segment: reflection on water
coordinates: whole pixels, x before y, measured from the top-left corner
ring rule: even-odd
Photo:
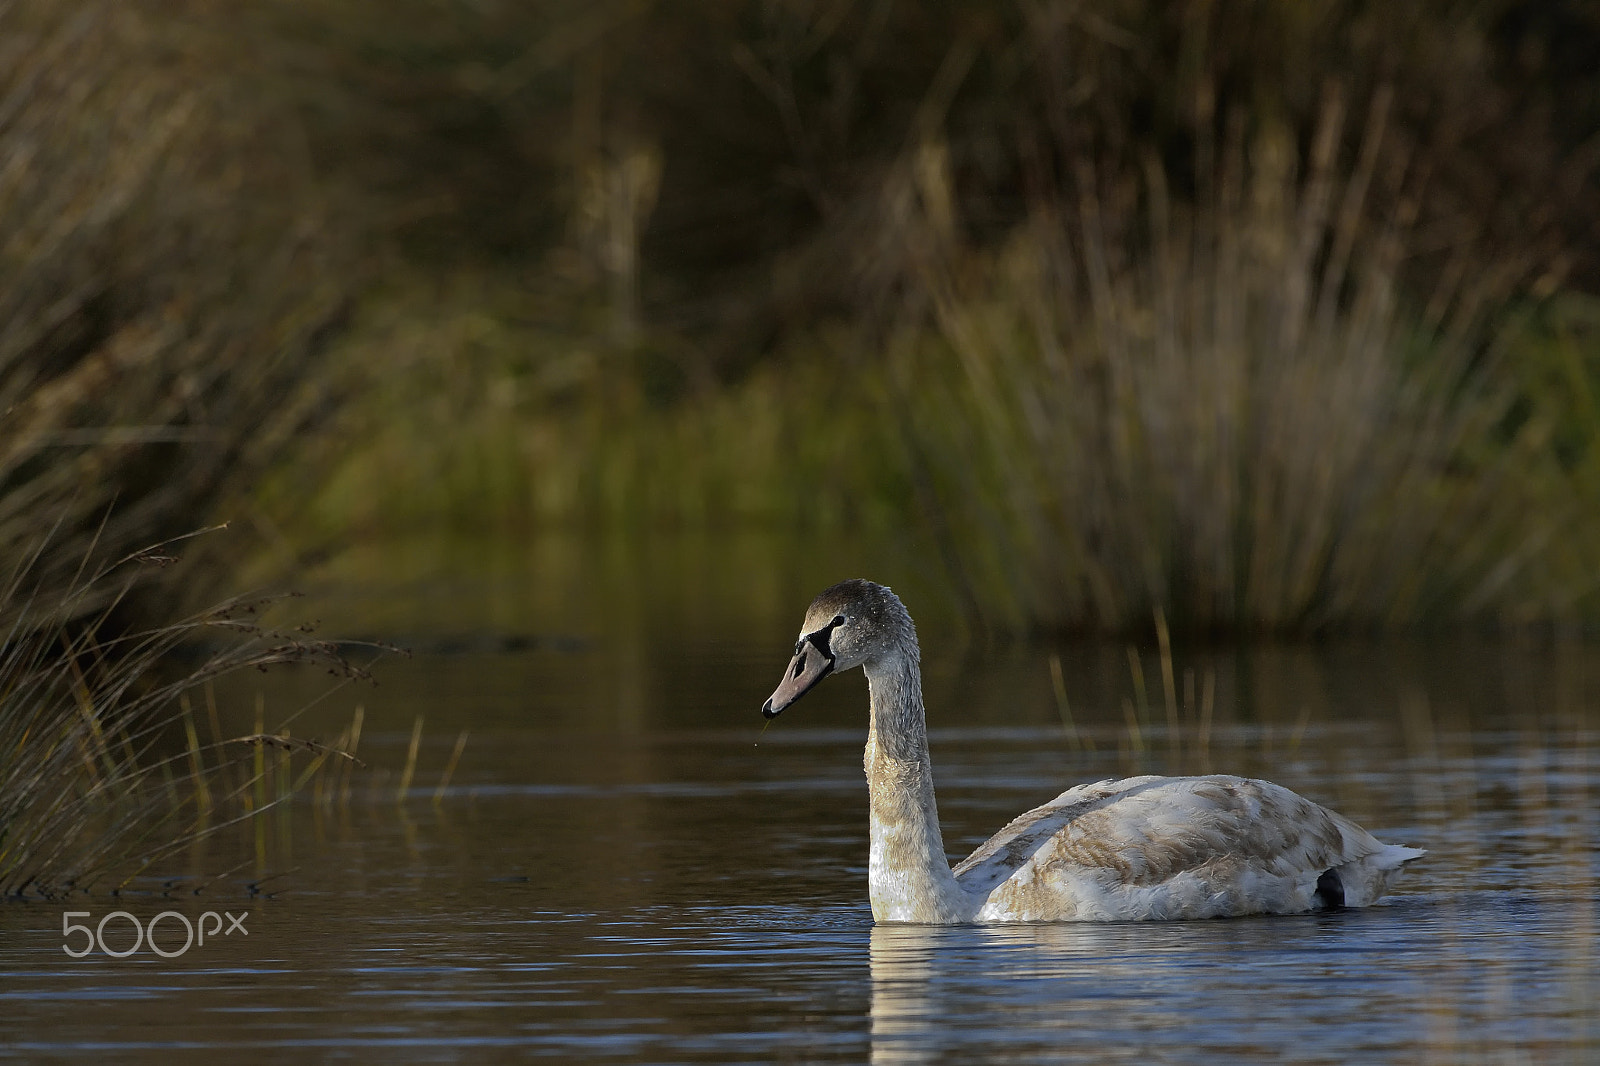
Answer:
[[[796,612],[696,605],[634,605],[548,601],[539,610],[471,605],[506,597],[499,575],[492,594],[469,581],[416,596],[416,617],[385,607],[394,628],[494,616],[480,631],[574,634],[580,641],[393,661],[376,689],[343,692],[296,723],[297,735],[337,730],[357,699],[367,704],[369,779],[347,799],[309,797],[265,822],[261,839],[216,840],[116,897],[79,897],[70,908],[98,918],[120,908],[146,922],[162,911],[249,910],[248,935],[215,939],[176,958],[64,955],[61,905],[0,905],[0,1052],[26,1061],[97,1054],[164,1061],[175,1051],[420,1060],[524,1057],[611,1062],[1301,1061],[1584,1061],[1600,1057],[1594,1005],[1599,994],[1600,655],[1583,648],[1429,646],[1177,652],[1170,704],[1157,660],[1131,663],[1123,647],[964,648],[925,623],[933,757],[947,844],[961,854],[1019,812],[1076,782],[1122,773],[1227,770],[1270,777],[1346,812],[1384,838],[1429,848],[1387,905],[1362,912],[1194,923],[937,929],[872,926],[865,896],[864,688],[850,676],[830,682],[759,741],[757,708],[784,663]],[[428,724],[413,794],[397,805],[394,782],[417,714]],[[269,708],[292,708],[319,683],[284,674],[259,681]],[[471,732],[466,756],[437,804],[433,789],[459,730]],[[200,896],[164,892],[164,878],[230,870]],[[1069,707],[1057,705],[1048,662],[1060,654]],[[267,873],[276,897],[249,896],[243,884]],[[250,690],[224,699],[250,707]]]
[[[1594,948],[1574,943],[1571,922],[1593,931],[1593,902],[1484,899],[1467,906],[1452,901],[1408,898],[1378,910],[1325,916],[1153,925],[979,927],[953,929],[883,926],[871,930],[873,1064],[998,1059],[1120,1062],[1211,1060],[1341,1062],[1386,1057],[1447,1062],[1512,1057],[1533,1047],[1556,1061],[1582,1061],[1596,1050]]]

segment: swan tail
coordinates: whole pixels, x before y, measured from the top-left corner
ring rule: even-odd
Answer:
[[[1401,868],[1403,864],[1426,854],[1426,850],[1400,845],[1383,845],[1381,849],[1367,860],[1380,870],[1387,872],[1395,871]]]
[[[1384,895],[1404,864],[1425,854],[1425,850],[1399,845],[1382,845],[1377,851],[1327,871],[1335,876],[1343,892],[1339,904],[1349,907],[1363,907],[1375,903]]]

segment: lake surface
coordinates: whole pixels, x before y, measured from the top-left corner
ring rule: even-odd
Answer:
[[[937,605],[925,613],[907,592],[923,633],[934,765],[946,843],[957,858],[1023,810],[1078,782],[1127,773],[1224,771],[1269,777],[1354,817],[1384,839],[1429,848],[1383,907],[1315,916],[1167,923],[963,928],[873,926],[866,900],[865,686],[859,674],[831,679],[760,737],[759,707],[786,664],[808,574],[753,591],[709,586],[696,594],[694,567],[661,568],[677,586],[617,597],[579,582],[552,589],[543,565],[488,566],[491,574],[387,563],[405,578],[380,586],[350,563],[310,606],[327,619],[325,630],[391,633],[414,641],[411,659],[390,658],[376,686],[339,689],[294,720],[295,734],[332,737],[364,706],[361,754],[369,763],[112,896],[0,906],[0,1055],[25,1060],[471,1060],[547,1057],[561,1062],[1582,1062],[1600,1059],[1600,653],[1576,644],[1458,643],[1174,650],[1170,698],[1153,648],[1131,655],[1123,645],[966,643]],[[176,958],[147,947],[120,959],[64,953],[63,913],[93,925],[121,909],[144,925],[163,911],[243,915],[244,932],[212,933]],[[270,725],[326,690],[320,676],[290,673],[245,678],[218,696],[229,728],[245,732],[260,698]],[[403,797],[396,796],[413,726],[424,719],[417,771]],[[135,942],[130,918],[109,918],[102,935],[113,951]],[[174,954],[185,940],[179,918],[159,922],[158,945]],[[460,732],[468,742],[447,787],[437,789]],[[1062,667],[1064,706],[1052,681],[1052,655]]]

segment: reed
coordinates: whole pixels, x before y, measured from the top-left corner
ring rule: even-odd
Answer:
[[[470,412],[472,399],[432,403],[428,432],[387,415],[485,379],[444,380],[461,363],[447,358],[391,383],[390,401],[361,415],[389,427],[360,436],[313,507],[309,528],[329,540],[341,529],[435,529],[440,521],[515,534],[546,524],[708,531],[753,525],[856,535],[887,546],[917,540],[925,562],[943,565],[968,612],[984,630],[1073,629],[1145,634],[1157,610],[1170,630],[1306,634],[1335,630],[1566,623],[1593,616],[1597,600],[1595,542],[1576,533],[1600,518],[1600,423],[1579,400],[1597,379],[1585,324],[1542,336],[1506,309],[1510,294],[1453,292],[1434,321],[1400,289],[1397,273],[1419,240],[1400,217],[1368,225],[1349,203],[1385,161],[1380,148],[1358,148],[1356,160],[1326,154],[1313,174],[1253,162],[1283,149],[1235,142],[1227,152],[1227,194],[1204,209],[1161,208],[1161,176],[1104,192],[1089,174],[1083,202],[1043,208],[1001,248],[924,247],[902,325],[880,346],[872,329],[842,326],[796,337],[788,362],[760,369],[736,385],[662,408],[648,404],[636,379],[598,359],[547,393],[520,378],[508,361],[548,343],[509,327],[481,356],[509,360],[488,379],[524,382],[505,407]],[[448,310],[441,324],[378,344],[390,353],[460,345],[471,313]],[[890,239],[918,246],[921,223],[913,214]]]
[[[395,794],[395,803],[402,803],[406,798],[415,772],[423,728],[423,717],[419,714],[415,719],[408,747],[406,759]]]
[[[174,545],[164,544],[104,566],[87,565],[65,594],[23,562],[0,590],[0,819],[0,896],[58,896],[139,872],[148,863],[273,806],[292,794],[286,761],[278,770],[280,788],[272,795],[261,756],[267,745],[315,752],[320,761],[330,753],[317,743],[261,734],[238,739],[256,745],[255,773],[218,772],[234,762],[230,742],[201,744],[190,708],[189,693],[235,671],[291,663],[315,664],[351,681],[366,673],[346,660],[335,645],[264,627],[256,619],[266,600],[231,600],[157,629],[129,632],[105,625],[138,579],[137,570],[154,553],[167,554]]]
[[[25,0],[0,7],[0,368],[0,553],[19,560],[43,542],[29,572],[66,590],[86,554],[122,555],[205,524],[218,508],[245,515],[250,487],[331,394],[315,363],[348,289],[336,266],[338,238],[319,222],[324,208],[291,116],[249,81],[246,41],[202,5]],[[198,604],[215,572],[190,571],[183,589],[167,588],[148,614],[138,591],[123,596],[122,613],[134,625],[167,618],[165,603],[187,594]],[[78,587],[54,602],[93,613],[100,586]]]
[[[1003,250],[980,256],[939,239],[952,207],[943,151],[933,145],[908,175],[903,230],[937,328],[915,327],[892,347],[898,380],[917,383],[894,398],[926,482],[932,519],[973,590],[1004,590],[984,605],[1010,624],[1134,631],[1158,611],[1184,630],[1295,632],[1570,617],[1595,598],[1596,582],[1564,566],[1585,548],[1565,534],[1585,523],[1591,498],[1547,445],[1553,411],[1513,382],[1514,331],[1495,316],[1514,292],[1516,265],[1474,263],[1448,276],[1474,279],[1435,290],[1432,310],[1415,307],[1400,289],[1399,272],[1419,242],[1406,148],[1387,143],[1389,96],[1375,93],[1357,137],[1348,137],[1342,96],[1329,92],[1303,174],[1287,130],[1233,123],[1214,169],[1192,179],[1210,197],[1182,207],[1167,193],[1172,177],[1153,158],[1139,175],[1105,174],[1086,162],[1078,169],[1074,202],[1044,204]],[[1368,201],[1384,183],[1395,211],[1372,221]]]
[[[1073,751],[1080,751],[1085,749],[1085,738],[1081,738],[1072,713],[1066,691],[1062,667],[1059,655],[1052,652],[1048,659],[1052,685],[1052,689],[1057,709],[1067,741]],[[1092,739],[1087,739],[1087,746],[1089,751],[1094,751]]]
[[[468,738],[468,731],[462,730],[459,734],[448,761],[433,794],[433,802],[435,806],[441,804],[465,748]]]
[[[520,536],[543,525],[712,532],[750,524],[855,535],[913,567],[942,564],[977,630],[1069,629],[1145,633],[1158,609],[1172,631],[1314,634],[1341,629],[1572,624],[1600,607],[1591,526],[1600,489],[1593,310],[1565,286],[1589,246],[1594,152],[1528,111],[1555,85],[1525,81],[1505,61],[1510,6],[1217,4],[1201,12],[1129,1],[1003,5],[988,11],[771,6],[759,14],[719,3],[599,13],[583,33],[554,34],[554,11],[506,8],[425,50],[388,36],[384,75],[444,70],[487,39],[568,40],[570,51],[483,59],[487,89],[450,113],[506,107],[531,129],[567,131],[531,147],[562,236],[527,237],[538,253],[511,270],[470,255],[446,277],[414,259],[360,312],[338,352],[346,366],[377,367],[337,438],[314,443],[260,498],[305,542],[333,543],[350,531],[493,529]],[[366,3],[337,5],[346,43],[373,29]],[[659,56],[662,33],[720,42],[691,56]],[[384,127],[419,152],[441,131]],[[434,236],[471,220],[443,209],[425,225]],[[320,494],[301,491],[307,469],[326,473]],[[485,159],[451,157],[489,182]]]

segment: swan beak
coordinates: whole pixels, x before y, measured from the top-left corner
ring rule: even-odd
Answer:
[[[791,661],[782,681],[762,709],[763,715],[769,719],[774,718],[808,691],[832,671],[834,660],[809,640],[803,640]]]

